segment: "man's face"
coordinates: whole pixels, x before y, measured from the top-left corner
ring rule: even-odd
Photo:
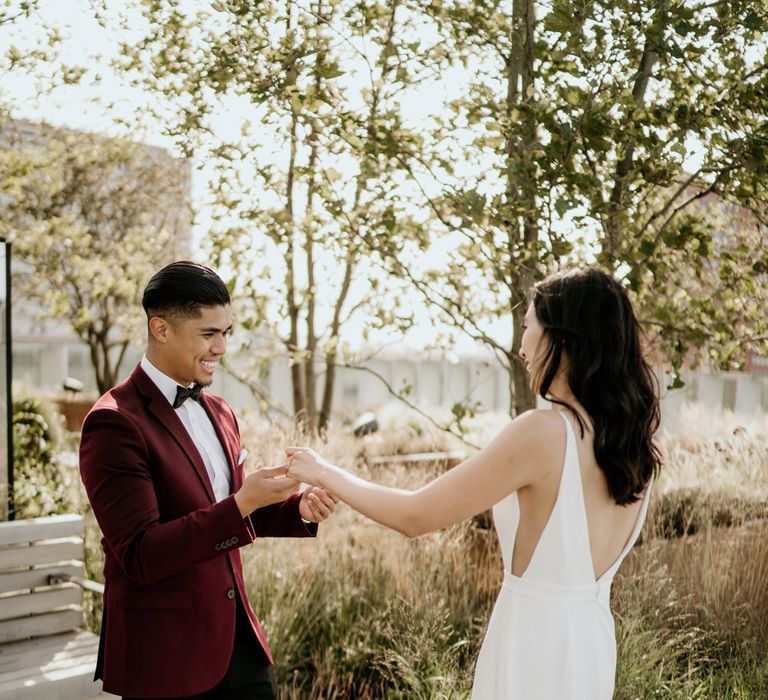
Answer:
[[[213,380],[218,361],[226,351],[227,339],[232,327],[231,314],[231,306],[202,306],[200,318],[178,318],[168,323],[167,336],[164,353],[168,375],[184,386],[194,382],[207,387]]]

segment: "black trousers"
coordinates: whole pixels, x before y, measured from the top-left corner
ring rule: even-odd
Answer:
[[[273,668],[251,628],[246,614],[238,599],[236,633],[233,654],[227,671],[222,681],[213,688],[199,695],[180,697],[173,700],[277,700],[277,687]],[[123,700],[152,700],[154,699],[124,697]]]

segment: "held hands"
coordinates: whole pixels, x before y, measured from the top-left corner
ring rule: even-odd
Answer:
[[[300,447],[288,447],[286,450],[286,461],[287,473],[290,478],[315,486],[321,486],[319,481],[320,475],[327,464],[319,454],[310,448]]]
[[[299,509],[303,518],[315,522],[320,522],[330,516],[334,511],[338,499],[325,489],[320,487],[318,476],[323,467],[327,464],[315,451],[309,448],[289,447],[286,451],[286,467],[289,478],[304,482],[313,486],[304,492]]]
[[[287,469],[285,464],[277,467],[261,468],[247,475],[241,487],[236,493],[234,497],[240,511],[244,517],[259,508],[283,501],[298,490],[299,484],[295,479],[286,476]]]
[[[259,508],[283,501],[298,490],[299,482],[295,479],[287,476],[287,463],[276,467],[258,469],[246,477],[243,484],[234,497],[240,511],[244,517]],[[334,512],[337,499],[322,488],[311,487],[303,493],[299,505],[299,512],[303,519],[318,523],[324,521]]]
[[[334,511],[338,499],[328,492],[321,488],[315,487],[311,487],[303,492],[299,505],[299,511],[302,518],[311,522],[320,523],[327,519]]]

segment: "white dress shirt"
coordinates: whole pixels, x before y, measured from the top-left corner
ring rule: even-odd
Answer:
[[[217,502],[229,496],[231,492],[231,471],[222,447],[211,421],[202,405],[195,400],[187,399],[179,408],[174,409],[195,445],[205,465]],[[156,368],[144,354],[140,366],[173,407],[179,383]]]

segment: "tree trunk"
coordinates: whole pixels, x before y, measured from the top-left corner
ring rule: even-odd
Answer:
[[[605,236],[602,247],[601,262],[610,269],[614,269],[617,262],[622,232],[621,222],[627,205],[624,200],[633,166],[635,143],[629,139],[618,145],[623,147],[625,153],[617,165],[615,179],[610,198],[610,212],[605,225]],[[637,74],[633,85],[632,94],[636,107],[644,107],[649,81],[652,75],[653,68],[659,59],[665,29],[668,23],[668,0],[662,0],[659,4],[646,32],[644,45]],[[626,116],[629,123],[634,118],[632,112]]]
[[[110,345],[104,332],[96,333],[95,331],[89,330],[87,335],[84,339],[88,345],[98,391],[101,396],[114,387],[117,382],[117,375],[124,351],[120,355],[120,359],[113,368],[111,361],[110,352]]]
[[[330,348],[326,356],[325,378],[323,396],[318,425],[318,430],[321,434],[325,432],[329,422],[333,398],[333,393],[336,375],[337,352],[336,348],[341,324],[341,313],[351,285],[356,258],[356,253],[353,242],[351,247],[347,255],[344,278],[340,292],[335,305],[331,328]]]
[[[529,378],[524,363],[519,355],[520,341],[523,332],[522,328],[526,307],[522,305],[513,310],[514,336],[513,348],[510,357],[510,366],[512,399],[510,403],[510,415],[515,417],[536,406],[536,400],[530,388]]]
[[[286,297],[290,326],[289,336],[286,344],[291,362],[290,369],[292,387],[293,411],[297,426],[306,431],[306,411],[301,362],[297,356],[299,352],[299,306],[296,301],[294,265],[295,261],[294,237],[295,233],[294,200],[295,176],[298,136],[298,114],[292,105],[291,114],[290,151],[286,183],[286,200],[285,207],[287,224],[286,241]],[[289,8],[287,27],[287,37],[292,39],[292,16]]]
[[[535,406],[535,399],[530,389],[527,374],[519,355],[527,293],[534,281],[529,261],[534,258],[527,253],[538,238],[536,187],[535,172],[532,155],[537,144],[537,128],[533,102],[535,45],[534,40],[534,0],[513,0],[513,41],[507,64],[507,98],[506,102],[507,130],[507,154],[512,162],[522,163],[524,167],[508,171],[506,193],[510,216],[507,233],[510,261],[509,273],[516,293],[509,295],[513,324],[513,341],[510,355],[511,389],[510,406],[512,416],[517,415]],[[519,131],[514,128],[513,116],[516,112],[523,122]]]
[[[316,397],[317,379],[316,375],[317,349],[317,339],[315,326],[316,290],[314,247],[314,235],[312,221],[317,178],[318,134],[318,120],[314,119],[308,139],[310,153],[307,168],[309,179],[307,189],[307,198],[304,221],[306,226],[304,245],[306,259],[307,281],[306,304],[306,353],[304,363],[304,376],[306,428],[314,434],[319,430]],[[321,70],[324,62],[324,55],[322,51],[318,51],[315,64],[314,81],[315,94],[320,94],[322,86]],[[319,33],[324,22],[322,3],[318,6],[317,25]]]

